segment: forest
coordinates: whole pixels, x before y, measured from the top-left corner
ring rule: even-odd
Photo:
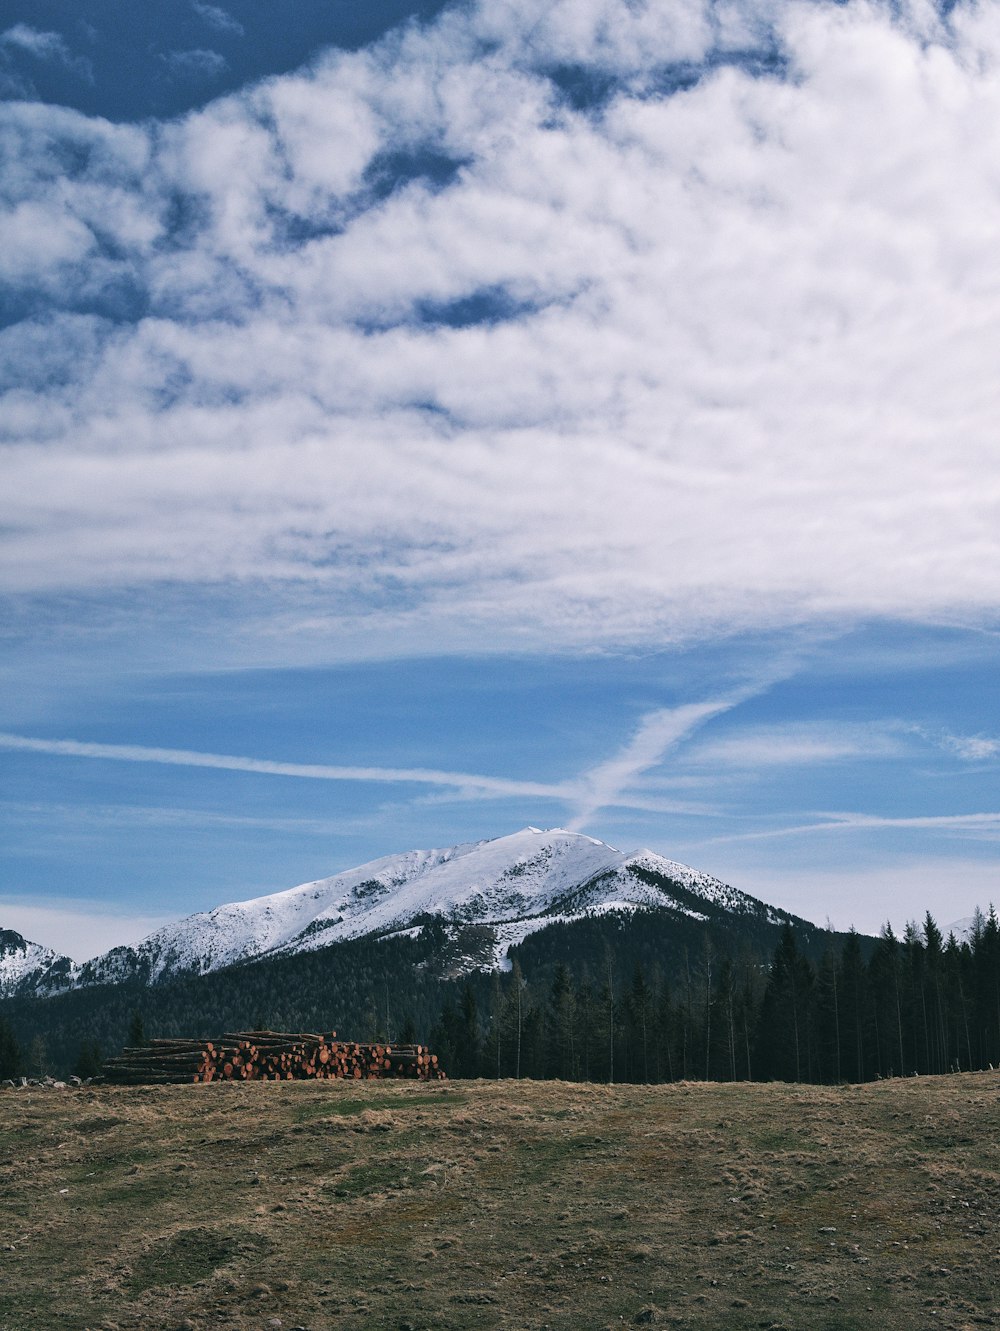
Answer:
[[[717,954],[706,934],[703,946],[670,980],[638,963],[624,983],[610,959],[604,972],[575,972],[562,961],[544,992],[531,984],[516,961],[511,976],[494,975],[485,1006],[470,982],[447,1000],[432,1037],[446,1067],[461,1076],[515,1076],[649,1083],[677,1080],[777,1080],[837,1084],[906,1075],[933,1074],[1000,1065],[1000,927],[992,907],[988,915],[978,913],[968,939],[946,938],[928,913],[921,928],[911,924],[900,938],[887,926],[873,943],[852,932],[814,961],[802,948],[791,925],[786,924],[768,965],[746,947],[737,956]]]
[[[582,921],[534,935],[512,951],[508,969],[449,976],[440,963],[460,940],[435,921],[415,938],[360,940],[322,952],[139,988],[120,986],[13,1004],[0,1011],[0,1078],[51,1071],[90,1075],[127,1040],[169,1034],[206,1035],[236,1028],[339,1030],[349,1038],[428,1041],[451,1076],[650,1083],[684,1080],[782,1080],[832,1084],[1000,1066],[1000,924],[993,908],[977,915],[967,938],[946,937],[930,915],[898,936],[887,926],[877,939],[799,927],[789,919],[775,929],[773,947],[758,928],[738,935],[703,928],[681,934],[661,915]]]

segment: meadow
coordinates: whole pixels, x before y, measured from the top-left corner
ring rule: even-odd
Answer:
[[[31,1088],[0,1092],[0,1331],[228,1328],[240,1331],[467,1328],[568,1329],[639,1325],[791,1331],[1000,1326],[1000,1074],[989,1072],[835,1087],[770,1084],[684,1083],[652,1087],[517,1081],[244,1083],[206,1086]]]

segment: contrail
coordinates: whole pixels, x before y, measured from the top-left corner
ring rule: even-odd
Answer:
[[[831,831],[872,830],[901,828],[954,830],[972,832],[1000,832],[1000,812],[987,812],[963,814],[897,816],[884,816],[850,812],[828,814],[822,821],[794,824],[783,827],[707,838],[698,844],[703,845],[768,839]]]
[[[0,732],[0,749],[32,752],[63,756],[224,770],[316,780],[419,784],[445,787],[499,797],[520,796],[554,799],[565,801],[579,797],[579,787],[574,783],[557,784],[520,781],[474,774],[425,768],[390,768],[290,763],[240,756],[134,745],[103,744],[65,739],[43,739]]]
[[[621,794],[635,778],[659,763],[666,752],[688,733],[710,717],[733,708],[737,699],[687,704],[668,709],[659,709],[645,715],[630,741],[613,757],[585,772],[578,780],[578,789],[583,791],[576,813],[569,825],[569,830],[578,831],[602,808],[618,803]]]

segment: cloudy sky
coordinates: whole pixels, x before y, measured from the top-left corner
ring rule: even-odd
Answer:
[[[645,844],[813,919],[872,930],[931,912],[945,925],[1000,897],[1000,244],[1000,9],[967,0],[501,0],[448,4],[147,0],[8,0],[0,43],[0,469],[0,765],[1,923],[81,958],[187,912],[299,883],[392,851],[506,834],[527,823],[583,830],[627,850]]]

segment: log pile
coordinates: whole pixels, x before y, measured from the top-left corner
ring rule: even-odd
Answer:
[[[381,1078],[446,1079],[437,1056],[420,1044],[361,1043],[338,1040],[334,1031],[328,1035],[254,1031],[225,1034],[214,1040],[156,1039],[143,1046],[128,1047],[104,1064],[103,1073],[108,1082],[136,1085],[250,1080],[273,1081],[326,1078],[369,1079]]]

